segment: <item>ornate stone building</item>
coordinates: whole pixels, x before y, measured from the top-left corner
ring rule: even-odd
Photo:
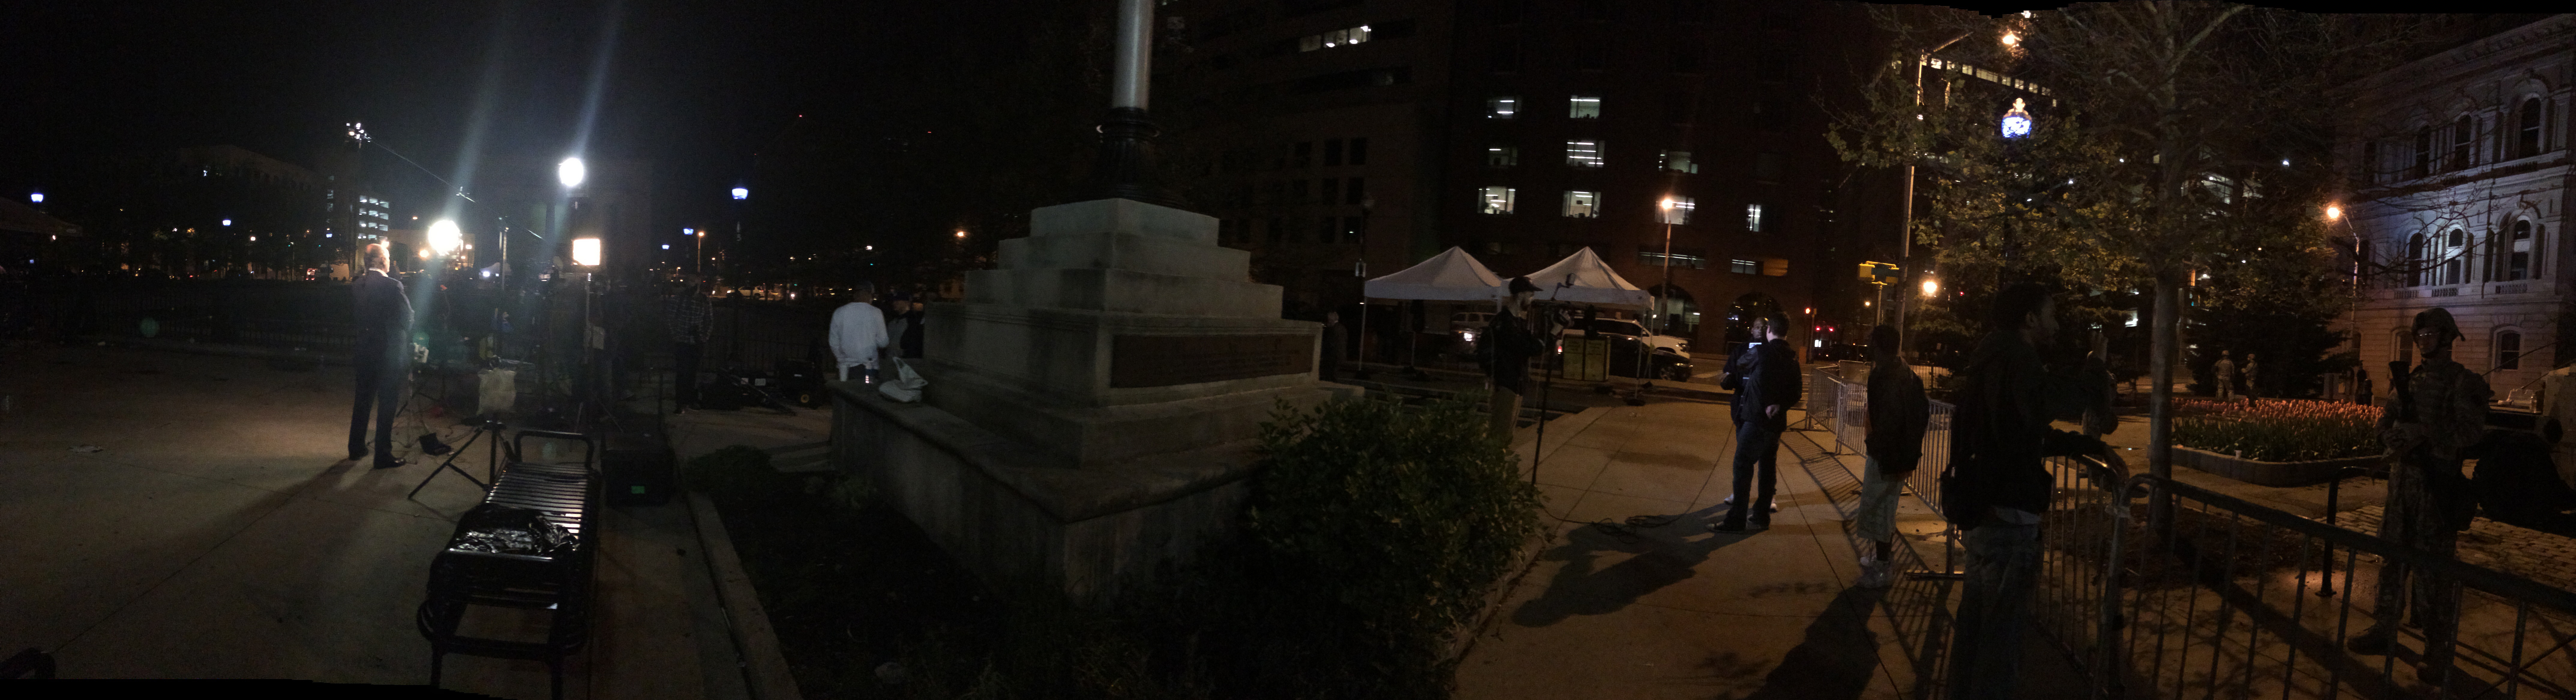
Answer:
[[[2576,291],[2576,252],[2564,235],[2571,179],[2568,116],[2571,80],[2576,80],[2576,15],[2557,15],[2497,33],[2362,80],[2341,90],[2353,102],[2335,153],[2348,177],[2346,193],[2324,213],[2353,243],[2356,305],[2343,322],[2378,393],[2387,393],[2387,362],[2415,359],[2408,343],[2409,320],[2419,311],[2440,306],[2454,314],[2467,337],[2456,346],[2454,359],[2487,376],[2498,400],[2528,400],[2540,375],[2576,357],[2576,346],[2555,342],[2571,329],[2570,291]]]

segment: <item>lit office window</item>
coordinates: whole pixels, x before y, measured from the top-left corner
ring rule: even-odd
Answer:
[[[1599,210],[1599,193],[1591,191],[1569,191],[1565,193],[1562,211],[1563,216],[1579,218],[1596,218]]]
[[[1740,259],[1732,259],[1729,264],[1729,271],[1733,273],[1753,275],[1761,273],[1761,264],[1756,261]]]
[[[1584,119],[1590,119],[1599,118],[1602,99],[1598,96],[1575,95],[1569,99],[1569,118]]]
[[[1602,142],[1595,140],[1569,140],[1566,146],[1567,162],[1569,166],[1595,168],[1602,167],[1604,163]]]
[[[1748,231],[1760,232],[1764,230],[1764,216],[1763,205],[1758,203],[1746,205],[1745,215],[1746,227]]]
[[[1488,147],[1488,166],[1494,168],[1509,168],[1517,165],[1518,157],[1517,148],[1513,146],[1497,146]]]
[[[1681,225],[1686,225],[1695,206],[1694,198],[1676,196],[1667,198],[1671,201],[1671,206],[1667,208],[1658,203],[1658,223]]]
[[[1509,96],[1489,97],[1488,104],[1488,117],[1494,119],[1512,119],[1516,117],[1518,98]]]
[[[1513,212],[1517,193],[1514,188],[1498,186],[1483,187],[1480,193],[1481,213],[1488,214],[1509,214]]]
[[[1662,154],[1659,166],[1663,171],[1687,174],[1695,174],[1698,170],[1696,163],[1692,159],[1691,151],[1666,150]]]

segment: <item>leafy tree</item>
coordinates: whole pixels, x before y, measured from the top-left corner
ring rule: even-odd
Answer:
[[[2180,347],[2181,294],[2201,274],[2241,259],[2227,281],[2237,285],[2269,271],[2280,275],[2254,287],[2284,291],[2314,277],[2301,256],[2330,249],[2317,210],[2332,182],[2327,154],[2334,104],[2330,90],[2382,65],[2418,23],[2408,19],[2318,15],[2218,3],[2134,2],[2081,5],[1996,18],[1941,11],[1881,10],[1878,17],[1898,38],[1890,66],[1865,86],[1866,110],[1842,117],[1830,138],[1847,160],[1866,167],[1925,165],[1934,175],[1923,193],[1930,209],[1910,223],[1916,241],[1939,246],[1945,267],[1992,265],[2000,280],[2052,278],[2077,288],[2149,290],[2152,306],[2149,372],[2154,379],[2150,469],[2160,475],[2170,474],[2169,376]],[[2037,123],[2030,136],[2008,140],[1997,135],[2007,92],[1986,75],[2045,87],[2045,93],[2015,88]],[[2278,266],[2252,264],[2256,251],[2277,255]]]

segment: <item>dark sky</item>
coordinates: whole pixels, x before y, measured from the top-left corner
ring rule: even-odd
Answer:
[[[363,122],[378,141],[444,176],[452,176],[479,104],[487,155],[551,158],[575,151],[595,61],[608,43],[606,82],[585,150],[590,156],[650,158],[658,172],[657,203],[665,216],[693,216],[722,207],[723,192],[748,170],[752,151],[773,140],[800,110],[858,110],[882,97],[877,74],[936,22],[915,4],[831,2],[785,3],[646,0],[547,3],[496,1],[451,2],[307,2],[148,4],[93,2],[15,3],[0,33],[0,187],[15,196],[62,177],[83,160],[115,152],[229,143],[302,165],[340,133],[342,122]],[[369,168],[407,214],[427,205],[436,184],[373,152]]]

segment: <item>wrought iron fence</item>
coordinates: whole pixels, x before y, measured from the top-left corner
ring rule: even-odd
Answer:
[[[2044,523],[2045,559],[2032,619],[2090,679],[2094,697],[2342,698],[2576,698],[2576,656],[2566,650],[2576,639],[2576,593],[2305,517],[2172,480],[2143,474],[2121,481],[2091,458],[2060,458],[2051,462],[2057,488]],[[2456,586],[2457,596],[2433,595],[2411,621],[2431,631],[2406,626],[2386,655],[2364,655],[2345,643],[2379,619],[2379,576],[2388,562],[2407,566],[2424,580],[2400,599]],[[2159,490],[2172,501],[2168,516],[2154,518],[2144,497]],[[2451,665],[2416,665],[2444,654],[2456,659]],[[2443,618],[2456,620],[2457,634],[2442,635]]]

